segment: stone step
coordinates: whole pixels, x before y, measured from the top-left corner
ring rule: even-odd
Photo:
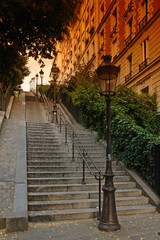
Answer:
[[[37,157],[34,156],[30,157],[28,155],[28,161],[40,161],[44,160],[44,161],[48,160],[52,160],[54,158],[51,156],[41,156],[41,155]],[[92,157],[92,159],[93,159],[95,163],[99,164],[103,164],[104,166],[106,165],[105,160],[104,158],[98,158]],[[82,163],[82,157],[76,157],[75,160],[76,163]],[[59,156],[54,156],[55,161],[56,159],[59,160],[63,160],[63,158],[62,157],[58,155]],[[118,162],[117,164],[117,161],[112,161],[112,166],[117,166]],[[65,156],[66,162],[69,159],[73,158],[71,157]],[[91,160],[88,160],[87,158],[87,162],[90,163],[91,163]],[[68,152],[67,156],[69,154]]]
[[[47,211],[39,211],[29,212],[29,221],[33,222],[37,222],[42,221],[40,222],[54,221],[69,220],[80,219],[97,218],[98,214],[98,209],[96,208],[92,208],[88,209],[73,209],[67,210]],[[147,213],[151,213],[155,212],[155,207],[154,207],[150,205],[143,205],[145,206],[138,205],[140,206],[129,206],[117,207],[117,212],[118,216],[129,215],[136,215],[137,213],[142,214]]]
[[[47,184],[42,184],[38,183],[33,185],[33,184],[28,183],[28,191],[31,192],[59,192],[80,191],[91,191],[98,190],[99,186],[97,180],[97,183],[93,183],[81,184],[82,183],[76,184],[78,183],[70,184],[51,184],[45,185]],[[114,185],[117,190],[120,189],[135,189],[136,187],[136,183],[134,182],[115,182]],[[103,183],[102,184],[103,186]]]
[[[54,141],[50,142],[52,141],[47,142],[49,141],[46,142],[46,140],[42,145],[42,142],[35,142],[37,141],[33,142],[32,141],[27,143],[27,147],[32,149],[33,148],[34,149],[35,148],[39,149],[37,148],[46,148],[47,150],[48,146],[50,149],[50,147],[57,148],[55,147],[59,147],[62,145],[58,142],[56,141],[52,142]],[[64,146],[63,144],[62,146]]]
[[[82,171],[82,167],[77,167],[76,165],[74,166],[63,166],[63,165],[59,167],[55,166],[54,165],[53,167],[54,163],[51,165],[47,166],[43,165],[39,166],[33,166],[29,165],[27,169],[28,169],[28,172],[43,172],[47,171],[48,172],[55,172],[56,174],[61,173],[69,173],[67,172],[73,173],[73,171],[77,171],[76,175],[79,171],[81,175]],[[123,175],[125,175],[125,171],[120,169],[122,168],[119,166],[115,166],[113,169],[113,171],[114,175],[118,175],[118,174],[122,176]],[[95,167],[91,167],[91,169],[95,169]],[[86,172],[89,172],[87,169]],[[101,169],[103,169],[102,167]]]
[[[28,171],[27,175],[29,179],[30,178],[53,178],[67,178],[82,177],[83,175],[83,171],[65,171],[57,171],[59,172],[53,171],[55,172],[51,171],[52,172],[39,171],[33,172],[35,171]],[[114,180],[117,181],[117,179],[123,181],[129,181],[130,179],[130,177],[129,176],[125,176],[125,172],[123,171],[114,171],[113,174],[115,175]],[[85,171],[85,173],[87,177],[91,176],[91,173],[89,171]],[[98,174],[98,170],[97,172],[96,169],[92,169],[94,174]]]
[[[99,195],[98,191],[74,191],[72,192],[34,192],[29,192],[28,195],[28,200],[31,201],[43,201],[41,200],[48,201],[64,200],[79,199],[98,199],[98,195]],[[141,196],[142,194],[142,190],[138,189],[122,189],[120,190],[116,190],[115,195],[117,197],[130,197]],[[103,195],[103,190],[102,192],[102,197]]]
[[[81,200],[75,199],[77,200],[68,200],[50,201],[30,201],[28,205],[28,210],[31,211],[39,211],[54,210],[77,209],[94,208],[98,208],[98,199],[79,199]],[[116,206],[131,206],[144,205],[148,204],[148,198],[146,197],[140,196],[138,197],[126,197],[116,198]]]
[[[38,157],[42,158],[46,158],[51,157],[49,158],[59,157],[57,158],[62,157],[60,158],[67,156],[65,155],[69,155],[69,153],[61,152],[56,153],[55,151],[55,153],[51,152],[52,153],[48,152],[34,152],[36,153],[32,152],[28,152],[27,156],[29,157],[27,158],[40,158]]]
[[[48,154],[57,155],[66,154],[66,151],[65,153],[63,148],[63,152],[60,146],[56,146],[55,149],[51,144],[51,146],[47,148],[42,148],[44,147],[40,148],[35,148],[37,147],[33,148],[27,148],[27,150],[28,154],[32,154],[31,155],[35,154],[39,154],[43,155],[41,154],[45,155]],[[69,152],[68,150],[67,154]],[[56,149],[57,151],[54,150]]]
[[[63,159],[60,161],[55,161],[55,159],[54,159],[51,161],[43,161],[43,158],[42,161],[37,161],[39,160],[32,161],[28,160],[27,163],[28,166],[39,166],[43,165],[44,166],[59,167],[59,168],[64,167],[71,167],[69,166],[74,167],[72,166],[76,167],[76,163],[72,161],[72,159],[71,158],[67,159],[67,161]]]

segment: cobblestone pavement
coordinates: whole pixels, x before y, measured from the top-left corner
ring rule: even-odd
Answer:
[[[10,117],[9,119],[5,119],[2,127],[0,133],[0,217],[5,218],[8,212],[12,210],[13,199],[14,195],[15,170],[15,166],[17,150],[17,141],[19,130],[19,123],[21,118],[22,108],[22,102],[23,94],[21,94],[19,100],[14,100],[12,108]]]
[[[160,232],[160,214],[152,214],[148,215],[144,215],[130,216],[118,217],[121,225],[121,230],[114,232],[107,232],[99,231],[97,227],[99,222],[95,219],[79,220],[47,223],[29,223],[29,231],[6,234],[4,229],[0,231],[0,239],[3,240],[49,240],[47,239],[56,240],[130,240],[160,240],[160,235],[157,234]]]

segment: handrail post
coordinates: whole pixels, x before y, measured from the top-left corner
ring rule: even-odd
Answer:
[[[65,144],[67,144],[67,124],[65,120]]]
[[[74,133],[72,131],[72,139],[73,137],[72,142],[72,159],[74,162]]]
[[[83,172],[82,184],[86,184],[85,179],[85,162],[83,158]],[[83,151],[83,157],[85,156],[84,149]]]
[[[60,133],[61,131],[61,119],[62,113],[60,111]]]
[[[98,220],[102,219],[101,218],[101,177],[99,172],[99,211]]]

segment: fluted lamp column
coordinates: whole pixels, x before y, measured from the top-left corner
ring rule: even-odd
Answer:
[[[54,83],[54,97],[53,112],[53,122],[56,123],[57,121],[57,113],[56,98],[56,81],[58,77],[60,71],[58,67],[57,67],[55,63],[54,63],[52,67],[51,72]]]
[[[107,122],[106,128],[107,133],[106,140],[107,145],[106,148],[106,162],[105,179],[105,183],[103,187],[104,196],[103,197],[103,203],[102,216],[99,224],[98,227],[99,230],[108,231],[113,231],[118,230],[120,229],[120,225],[118,221],[116,209],[115,194],[115,190],[116,190],[113,183],[113,177],[114,177],[112,169],[111,150],[111,95],[115,94],[116,83],[117,77],[119,71],[119,67],[114,66],[111,62],[111,57],[110,55],[106,55],[105,57],[104,55],[104,60],[101,65],[97,68],[96,72],[98,76],[101,92],[106,98]]]

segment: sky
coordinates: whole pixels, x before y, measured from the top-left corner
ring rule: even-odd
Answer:
[[[37,72],[39,76],[39,71],[41,70],[40,67],[39,63],[32,58],[29,58],[28,65],[30,72],[31,72],[29,76],[28,76],[23,80],[23,84],[21,86],[24,91],[29,91],[29,83],[31,79],[31,78],[35,77],[35,76]],[[47,84],[50,79],[49,77],[52,65],[53,60],[47,59],[45,61],[44,59],[45,67],[43,69],[44,73],[43,84]],[[38,79],[38,84],[40,84],[41,80],[40,81],[40,76]]]

